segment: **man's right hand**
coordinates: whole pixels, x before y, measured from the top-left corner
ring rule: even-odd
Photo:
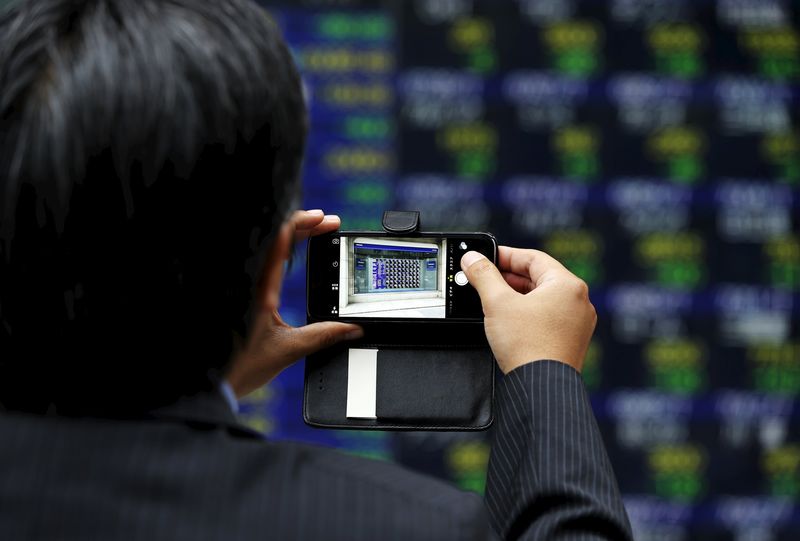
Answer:
[[[541,251],[517,249],[501,246],[499,250],[499,268],[478,252],[468,252],[461,258],[461,267],[480,296],[485,317],[485,332],[502,372],[507,373],[524,364],[537,360],[550,359],[567,363],[580,372],[597,319],[595,310],[589,299],[587,285],[554,259]]]

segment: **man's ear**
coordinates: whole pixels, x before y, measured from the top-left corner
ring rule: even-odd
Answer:
[[[291,223],[285,223],[281,228],[266,256],[261,278],[260,301],[262,309],[278,309],[283,278],[284,266],[290,255],[293,242],[293,229]]]

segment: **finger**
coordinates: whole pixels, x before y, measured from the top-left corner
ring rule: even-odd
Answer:
[[[357,325],[338,322],[321,322],[290,329],[289,332],[292,336],[288,352],[292,358],[300,358],[329,347],[346,340],[353,340],[363,337],[363,329]]]
[[[336,230],[341,226],[341,221],[339,217],[335,215],[325,215],[322,221],[312,228],[307,230],[297,230],[295,233],[295,240],[298,241],[302,240],[311,236],[315,236],[331,232]]]
[[[299,210],[294,212],[290,220],[296,231],[308,230],[312,229],[318,225],[324,220],[325,216],[324,211],[317,209],[313,210]]]
[[[487,302],[493,302],[493,300],[510,291],[509,286],[503,278],[500,272],[494,264],[481,254],[473,251],[469,251],[461,258],[461,267],[467,276],[471,285],[477,290],[482,302],[485,306]]]
[[[534,288],[544,281],[561,273],[569,272],[561,263],[547,254],[538,250],[513,248],[501,245],[498,250],[499,266],[501,270],[524,276],[529,276]]]
[[[325,215],[323,221],[315,227],[310,231],[310,235],[313,236],[326,233],[337,230],[340,227],[341,223],[339,216],[335,215]]]
[[[529,278],[524,276],[509,272],[500,272],[508,285],[521,294],[526,294],[533,290],[533,284]]]

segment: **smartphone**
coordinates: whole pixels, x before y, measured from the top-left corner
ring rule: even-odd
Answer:
[[[407,237],[395,237],[382,232],[338,232],[310,238],[307,257],[307,307],[309,318],[317,320],[341,320],[359,322],[370,320],[432,320],[483,321],[483,314],[479,296],[459,267],[461,258],[466,251],[477,251],[496,263],[497,251],[496,239],[489,233],[429,233]]]

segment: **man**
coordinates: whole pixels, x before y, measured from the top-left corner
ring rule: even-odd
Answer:
[[[488,474],[486,500],[398,467],[296,444],[266,442],[238,424],[223,396],[229,388],[241,396],[264,384],[301,356],[363,333],[358,326],[332,322],[291,329],[277,314],[283,266],[295,239],[337,229],[339,221],[318,211],[288,213],[296,198],[307,125],[299,78],[277,29],[257,7],[244,0],[32,0],[13,3],[0,17],[0,410],[0,536],[5,539],[342,539],[631,538],[627,518],[578,373],[596,320],[585,285],[543,252],[501,248],[499,269],[477,253],[466,253],[461,264],[484,303],[486,334],[505,377],[498,389],[496,432]]]

